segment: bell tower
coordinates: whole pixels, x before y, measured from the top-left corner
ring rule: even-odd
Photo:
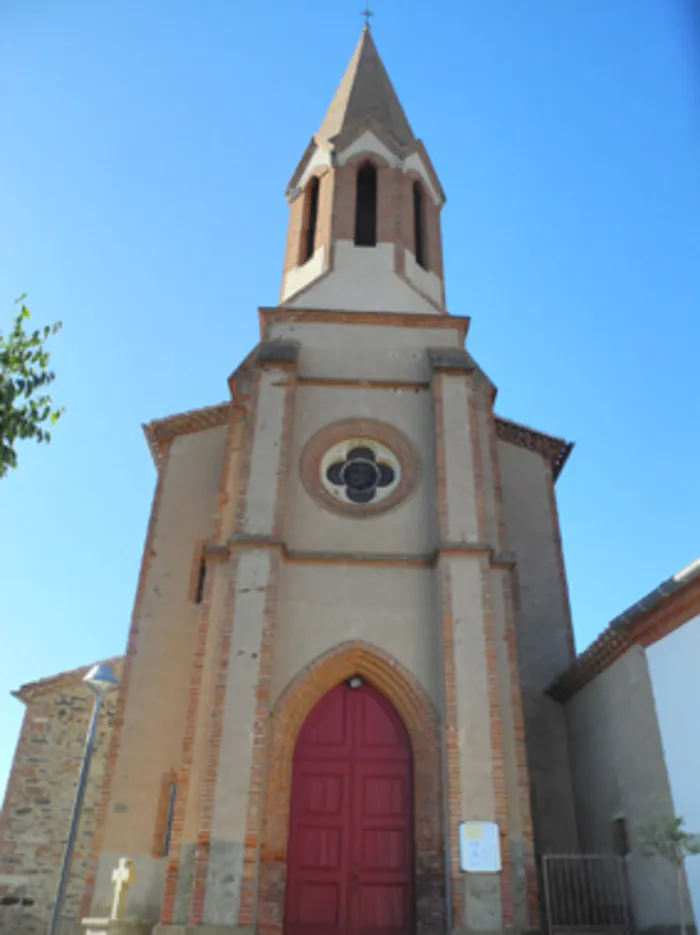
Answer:
[[[312,138],[285,191],[290,209],[280,304],[289,306],[345,310],[440,314],[445,312],[440,215],[446,197],[423,144],[415,137],[376,48],[369,26],[365,26],[351,59],[317,133]]]

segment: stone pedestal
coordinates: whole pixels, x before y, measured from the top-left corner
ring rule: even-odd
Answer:
[[[199,925],[181,924],[166,925],[158,924],[153,931],[153,935],[252,935],[253,931],[251,927],[240,926],[235,924],[228,925],[222,924],[203,924]]]
[[[112,920],[105,918],[84,918],[81,923],[81,927],[83,935],[151,935],[153,928],[153,922],[144,922],[120,920]]]

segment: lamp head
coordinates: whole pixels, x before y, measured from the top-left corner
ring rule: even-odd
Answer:
[[[103,695],[117,688],[118,684],[118,680],[110,665],[100,664],[92,667],[85,676],[83,680],[84,684],[88,685],[93,692],[98,695]]]

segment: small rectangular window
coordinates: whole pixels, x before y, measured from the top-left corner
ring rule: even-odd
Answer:
[[[163,834],[162,851],[162,856],[167,856],[169,852],[172,828],[177,787],[176,782],[171,782],[169,786],[167,808]]]
[[[425,226],[425,215],[422,186],[416,181],[413,186],[413,207],[414,235],[415,257],[417,264],[426,269],[427,269]]]
[[[301,265],[307,262],[314,254],[316,247],[316,237],[318,218],[319,196],[319,181],[318,177],[313,177],[309,183],[306,189],[304,198],[305,230],[303,234],[302,241]]]
[[[623,817],[617,817],[612,822],[612,848],[615,855],[622,857],[626,856],[629,852],[629,845],[626,819]]]
[[[198,576],[195,594],[195,604],[201,604],[203,599],[205,582],[206,580],[206,565],[204,557],[202,556],[199,567]]]
[[[356,178],[356,198],[355,231],[354,242],[356,246],[375,247],[377,242],[377,171],[373,164],[365,163],[359,168]]]

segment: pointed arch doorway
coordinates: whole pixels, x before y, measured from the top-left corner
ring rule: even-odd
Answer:
[[[410,740],[398,713],[379,692],[356,676],[330,690],[309,713],[298,735],[293,763],[284,935],[409,935],[413,930],[414,883],[413,878],[413,768]]]

